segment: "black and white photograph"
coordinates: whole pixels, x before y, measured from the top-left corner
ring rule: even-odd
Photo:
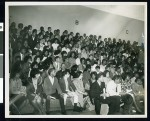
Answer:
[[[5,5],[5,117],[10,118],[93,118],[147,118],[147,2],[61,2],[6,2]]]

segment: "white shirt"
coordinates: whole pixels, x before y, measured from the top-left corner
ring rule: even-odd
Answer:
[[[33,85],[35,89],[35,92],[33,93],[36,93],[37,87],[37,79],[32,79]]]
[[[137,77],[133,77],[132,79],[131,77],[131,84],[135,82],[136,78]]]
[[[79,65],[80,65],[80,58],[77,58],[76,60],[76,64]]]
[[[21,58],[21,62],[23,60],[24,56],[21,52],[20,54]]]
[[[54,83],[54,77],[49,76],[50,81],[53,86]]]
[[[119,92],[121,92],[121,85],[120,84],[116,84],[113,80],[112,80],[107,83],[106,92],[110,95],[108,96],[112,96],[119,95]]]
[[[66,87],[66,91],[69,91],[68,84],[68,80],[66,79],[64,79]]]
[[[91,68],[91,72],[96,71],[96,69],[95,69],[97,65],[98,64],[94,64]]]
[[[103,72],[105,71],[105,67],[107,66],[101,65],[100,66],[100,71]]]
[[[53,42],[52,46],[54,50],[57,50],[57,48],[59,45],[60,44],[54,43]]]
[[[70,51],[70,49],[68,48],[63,47],[62,50],[62,51],[66,51],[68,54]]]

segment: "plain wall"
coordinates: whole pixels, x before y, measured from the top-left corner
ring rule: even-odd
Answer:
[[[43,6],[45,7],[39,6],[10,6],[9,9],[10,22],[22,23],[25,25],[32,25],[34,29],[35,28],[39,30],[40,26],[44,26],[46,31],[48,26],[52,26],[52,31],[55,29],[60,29],[61,33],[66,29],[70,32],[71,31],[75,32],[73,33],[80,32],[81,34],[85,33],[88,35],[90,34],[101,35],[104,40],[105,37],[118,38],[116,39],[122,38],[120,39],[130,40],[131,42],[136,41],[140,41],[141,39],[142,33],[144,33],[144,21],[142,21],[117,15],[111,14],[103,11],[97,10],[82,6],[68,5],[69,6],[63,5],[61,5],[56,6]],[[79,25],[75,25],[75,20],[79,20]],[[128,32],[130,33],[126,34],[126,30],[130,31]]]

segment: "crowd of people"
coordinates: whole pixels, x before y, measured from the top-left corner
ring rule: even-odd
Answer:
[[[24,92],[30,103],[34,109],[34,114],[50,114],[50,101],[57,99],[60,101],[61,113],[66,115],[66,111],[65,107],[68,96],[72,98],[72,103],[74,107],[73,111],[82,112],[87,108],[87,105],[94,108],[96,114],[100,116],[101,104],[108,104],[109,109],[107,115],[111,115],[119,113],[121,107],[123,110],[123,114],[131,114],[132,105],[136,105],[139,110],[137,111],[144,113],[144,109],[143,105],[144,99],[144,45],[139,46],[137,41],[132,42],[114,38],[101,38],[103,36],[89,35],[71,32],[65,29],[62,33],[59,29],[52,31],[51,27],[44,28],[43,26],[40,27],[40,31],[32,28],[32,25],[25,26],[20,22],[17,27],[16,22],[11,22],[9,29],[9,62],[10,84],[10,98],[13,96]],[[122,107],[119,105],[123,103]]]

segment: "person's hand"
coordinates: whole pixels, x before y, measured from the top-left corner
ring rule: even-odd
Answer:
[[[89,94],[87,92],[83,92],[85,93],[83,94],[87,96]]]
[[[66,93],[61,93],[60,96],[64,97],[64,94]]]
[[[55,101],[56,98],[52,96],[48,95],[49,100],[50,99],[54,99]]]
[[[102,93],[104,94],[100,94],[100,96],[104,97],[108,97],[108,94],[106,93]]]
[[[36,99],[36,101],[39,97],[37,94],[34,99]]]

